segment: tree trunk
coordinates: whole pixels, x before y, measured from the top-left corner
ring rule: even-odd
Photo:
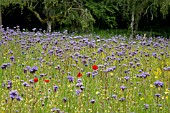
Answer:
[[[1,10],[2,12],[1,8],[1,4],[0,6],[0,27],[2,24],[2,13]]]
[[[47,21],[47,32],[51,33],[52,26],[52,22],[51,21]]]
[[[135,18],[135,22],[134,29],[135,27],[134,31],[134,35],[136,35],[138,30],[139,20],[140,22],[140,18],[139,16],[136,20]]]
[[[134,30],[135,17],[134,18],[135,15],[133,10],[131,20],[131,38],[134,38],[135,33],[134,32],[135,28]]]

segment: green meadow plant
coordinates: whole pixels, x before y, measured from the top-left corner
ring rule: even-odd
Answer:
[[[0,79],[1,83],[0,98],[0,113],[48,113],[52,112],[59,113],[134,113],[168,113],[170,110],[170,41],[169,39],[158,37],[145,37],[137,35],[134,39],[126,38],[120,35],[112,36],[106,39],[102,37],[93,35],[79,36],[69,35],[65,32],[43,33],[39,31],[29,32],[22,32],[17,29],[7,29],[1,28],[0,31]]]

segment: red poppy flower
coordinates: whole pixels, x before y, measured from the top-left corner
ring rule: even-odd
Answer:
[[[43,81],[47,83],[51,80],[46,79]]]
[[[78,71],[77,77],[81,77],[83,75],[79,72]]]
[[[38,78],[34,78],[34,82],[38,82]]]
[[[98,66],[97,65],[93,65],[92,68],[93,70],[97,70],[98,68]]]

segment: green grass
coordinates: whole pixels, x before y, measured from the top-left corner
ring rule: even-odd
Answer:
[[[84,36],[88,34],[91,34],[93,36],[100,36],[102,38],[110,38],[111,36],[120,35],[125,36],[123,37],[129,38],[131,33],[130,34],[130,30],[126,29],[110,29],[106,30],[94,29],[93,31],[83,32],[75,32],[74,35],[79,35]],[[167,28],[163,29],[161,27],[158,31],[158,29],[151,30],[145,31],[147,30],[141,30],[137,31],[137,33],[135,34],[142,35],[146,34],[147,37],[156,37],[160,36],[162,37],[169,38],[170,34],[169,33],[169,29],[165,29]]]
[[[170,58],[165,56],[170,54],[169,46],[164,48],[157,47],[156,49],[151,43],[150,49],[146,46],[142,46],[138,43],[141,41],[135,39],[131,42],[136,42],[136,44],[129,45],[125,37],[125,41],[121,39],[123,36],[116,37],[117,43],[111,41],[105,42],[96,42],[96,47],[90,48],[87,46],[80,46],[80,39],[69,39],[67,36],[65,40],[61,40],[62,36],[54,37],[49,41],[44,40],[50,36],[39,37],[45,42],[43,43],[36,42],[29,43],[29,36],[22,36],[23,38],[18,34],[17,36],[8,36],[14,39],[11,41],[6,41],[0,37],[7,44],[0,44],[0,66],[4,63],[9,63],[13,64],[4,70],[0,68],[0,79],[1,87],[4,82],[6,87],[2,87],[0,93],[0,113],[15,113],[17,110],[21,113],[50,113],[52,108],[57,108],[66,113],[91,113],[129,113],[133,112],[138,113],[168,113],[170,109],[170,93],[168,89],[170,86],[170,71],[164,71],[164,67],[170,66]],[[115,35],[123,34],[124,30],[119,30],[115,32],[109,31],[110,32],[103,31],[97,32],[87,37],[91,40],[98,35],[102,38],[108,39]],[[13,100],[10,98],[9,93],[12,90],[17,90],[22,99],[21,101]],[[99,66],[98,73],[94,78],[92,76],[88,77],[86,75],[87,72],[93,72],[92,65],[95,64]],[[26,72],[25,74],[23,70],[27,66],[37,66],[39,70],[34,73]],[[82,83],[85,88],[78,96],[75,91],[81,89],[76,86],[78,79],[82,79]],[[85,55],[92,59],[92,60],[84,59],[88,62],[86,67],[82,62],[83,58],[76,57],[75,53],[79,53],[81,56]],[[55,49],[60,49],[63,51],[62,56],[47,53],[55,47]],[[141,69],[150,75],[146,78],[135,77]],[[112,48],[103,48],[104,52],[97,54],[98,48],[103,47],[103,43]],[[159,80],[164,83],[163,87],[155,87],[154,82],[158,81]],[[19,43],[15,43],[21,40],[25,41],[25,45],[30,46],[28,50]],[[33,78],[38,77],[39,81],[35,83],[29,83],[29,80]],[[69,72],[74,79],[74,82],[69,82],[67,78]],[[127,44],[131,49],[125,48],[118,48],[122,43]],[[8,80],[12,80],[12,88],[7,90]],[[116,69],[110,72],[105,72],[108,68],[116,66]],[[120,52],[124,50],[125,55],[119,57],[116,53]],[[59,86],[57,92],[53,92],[53,86],[55,85]],[[140,52],[150,53],[150,57],[146,57],[143,53],[141,56]],[[30,84],[30,87],[24,87],[22,82],[26,82]],[[74,46],[68,43],[72,40],[78,43]],[[129,56],[130,53],[138,50],[137,54],[133,56]],[[48,44],[48,48],[44,51],[42,48],[44,44]],[[160,58],[156,58],[151,55],[156,52]],[[112,55],[114,53],[113,59],[106,60],[107,57]],[[81,72],[83,76],[80,78],[77,77],[78,72]],[[159,99],[154,95],[158,93],[162,95]],[[120,86],[126,86],[126,90],[122,91]],[[125,76],[129,76],[130,78],[127,82],[124,78]],[[144,104],[148,104],[149,108],[145,110]],[[9,60],[11,56],[15,57],[14,61]],[[40,78],[40,74],[46,74],[46,76]],[[49,83],[44,82],[45,79],[50,79]],[[80,50],[74,50],[75,47],[80,47]],[[63,102],[63,98],[67,98],[67,102]],[[162,56],[160,54],[161,52],[167,53]],[[95,103],[89,102],[94,98]],[[36,36],[31,35],[30,38],[36,38]],[[14,54],[9,54],[10,50],[12,50]],[[139,61],[135,62],[135,58],[139,58]],[[113,94],[117,96],[117,98],[112,98]],[[134,67],[128,63],[133,62]],[[120,101],[121,97],[125,99],[124,101]],[[56,69],[59,64],[60,70]],[[124,72],[129,70],[128,75]],[[67,47],[71,48],[68,50],[64,49]],[[56,40],[58,44],[53,44]],[[136,66],[138,62],[141,66]],[[163,106],[158,107],[159,103]],[[91,61],[96,59],[95,63]],[[163,42],[159,43],[164,46]],[[153,39],[154,43],[157,39]],[[70,57],[74,55],[74,58]],[[78,63],[74,60],[78,60]],[[21,78],[15,78],[19,76]]]

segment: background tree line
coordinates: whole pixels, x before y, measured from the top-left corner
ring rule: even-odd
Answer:
[[[81,31],[91,31],[95,28],[100,29],[116,29],[114,28],[123,29],[128,29],[131,31],[131,35],[134,36],[138,30],[144,30],[148,31],[153,30],[157,31],[166,30],[167,33],[170,28],[170,21],[169,23],[170,15],[169,13],[170,9],[170,0],[0,0],[0,24],[2,24],[6,27],[13,27],[18,25],[22,28],[25,28],[29,30],[33,28],[38,28],[45,29],[49,32],[56,30],[66,29],[74,31],[76,30]]]

